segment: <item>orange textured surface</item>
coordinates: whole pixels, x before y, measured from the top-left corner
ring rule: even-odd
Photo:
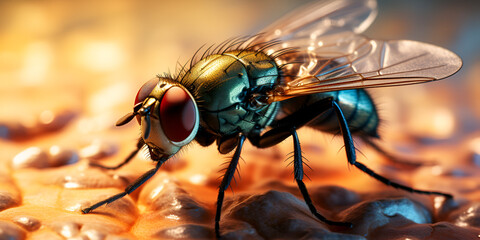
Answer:
[[[106,171],[88,166],[90,161],[112,166],[122,161],[134,148],[139,131],[134,121],[120,128],[114,127],[116,120],[131,109],[138,88],[157,73],[173,69],[179,55],[181,63],[203,43],[218,43],[229,37],[251,33],[266,25],[258,22],[273,20],[299,3],[265,1],[255,6],[237,3],[229,5],[217,0],[204,4],[188,0],[188,10],[172,1],[143,4],[116,1],[73,3],[50,1],[17,3],[5,1],[0,4],[0,57],[0,109],[0,238],[21,239],[176,239],[213,238],[215,208],[221,165],[230,157],[218,154],[214,146],[205,148],[192,144],[168,161],[156,175],[131,195],[84,215],[80,209],[122,191],[129,183],[154,166],[142,153],[118,171]],[[435,7],[437,14],[430,20],[437,23],[420,35],[413,31],[418,17],[402,15],[402,7],[391,3],[385,7],[380,6],[380,16],[367,34],[372,37],[396,39],[409,38],[454,48],[466,62],[461,73],[450,79],[437,83],[372,91],[383,118],[380,144],[401,155],[437,163],[416,168],[406,168],[392,163],[359,141],[358,160],[393,180],[416,188],[449,192],[455,196],[454,200],[406,193],[387,187],[347,164],[340,138],[306,129],[299,130],[302,148],[312,170],[305,169],[310,179],[305,181],[315,204],[321,213],[333,220],[354,222],[354,229],[344,229],[328,226],[312,217],[293,180],[292,168],[286,160],[293,148],[291,139],[269,149],[259,150],[246,143],[238,175],[227,193],[222,214],[222,234],[227,239],[312,238],[363,239],[476,239],[480,233],[480,128],[478,65],[467,52],[478,52],[478,48],[465,50],[458,46],[469,47],[470,34],[466,33],[475,8],[460,5]]]

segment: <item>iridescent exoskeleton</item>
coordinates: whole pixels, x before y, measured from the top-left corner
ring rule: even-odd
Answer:
[[[132,192],[157,172],[160,166],[184,146],[194,140],[204,147],[216,142],[219,152],[224,154],[235,151],[220,185],[215,220],[215,234],[220,237],[220,219],[224,193],[228,187],[236,169],[244,141],[248,139],[254,146],[261,148],[270,147],[292,136],[294,147],[294,177],[311,212],[319,219],[328,224],[351,227],[352,223],[329,221],[317,212],[303,182],[303,169],[302,154],[296,130],[304,126],[331,133],[342,133],[348,162],[378,180],[393,187],[417,193],[441,195],[450,198],[450,194],[439,192],[418,190],[391,181],[375,172],[356,160],[352,134],[367,139],[376,137],[379,120],[375,106],[365,88],[396,86],[428,82],[448,77],[459,70],[462,63],[459,57],[448,50],[429,44],[406,40],[383,41],[370,39],[360,34],[371,24],[376,15],[376,2],[372,0],[324,0],[291,13],[259,34],[251,37],[233,39],[215,47],[208,48],[201,57],[193,57],[189,66],[185,65],[175,76],[158,76],[142,86],[136,97],[133,111],[118,121],[116,125],[123,125],[136,117],[141,127],[142,135],[137,144],[137,149],[122,163],[114,167],[97,166],[109,169],[116,169],[130,161],[141,148],[146,145],[156,166],[127,187],[125,191],[82,210],[86,214],[104,204],[109,203]]]

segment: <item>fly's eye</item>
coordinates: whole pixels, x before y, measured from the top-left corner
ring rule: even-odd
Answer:
[[[139,90],[135,98],[134,106],[135,106],[139,103],[143,102],[149,95],[155,87],[158,84],[159,80],[158,78],[153,78],[145,83]],[[141,123],[141,119],[139,115],[138,116],[137,114],[136,119],[139,125]]]
[[[167,138],[174,142],[180,142],[188,138],[194,129],[197,119],[197,114],[194,101],[186,91],[179,87],[173,86],[165,92],[160,104],[160,122],[163,130]]]
[[[159,81],[159,79],[158,78],[154,78],[145,83],[139,90],[136,96],[134,105],[136,105],[139,103],[144,101],[152,91],[155,87]]]

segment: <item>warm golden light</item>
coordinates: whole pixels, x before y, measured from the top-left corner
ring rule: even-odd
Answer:
[[[82,214],[81,209],[121,192],[135,180],[155,167],[145,146],[122,168],[109,170],[93,167],[92,163],[115,167],[134,151],[141,132],[135,120],[121,127],[115,127],[115,122],[133,109],[134,96],[145,81],[165,72],[175,73],[204,44],[197,57],[212,44],[219,44],[231,37],[253,35],[304,1],[193,1],[154,1],[144,2],[107,0],[98,2],[43,0],[39,1],[0,1],[0,157],[0,239],[175,239],[214,238],[214,223],[219,186],[233,152],[223,156],[217,149],[218,135],[211,146],[203,147],[196,143],[189,144],[173,159],[169,159],[154,176],[133,192],[88,214]],[[461,55],[465,63],[460,73],[445,80],[414,86],[379,89],[368,89],[377,107],[380,120],[380,138],[374,141],[393,155],[386,157],[357,137],[354,141],[358,161],[393,181],[415,188],[453,193],[454,200],[405,192],[382,184],[348,163],[342,136],[302,128],[298,132],[305,163],[305,185],[320,213],[335,221],[353,221],[354,229],[339,229],[320,222],[310,213],[295,182],[291,158],[293,150],[292,137],[270,148],[257,149],[247,140],[242,152],[238,170],[227,191],[221,216],[222,234],[231,239],[277,238],[282,239],[316,238],[417,239],[472,239],[479,236],[480,128],[479,44],[475,40],[480,34],[472,19],[479,19],[473,8],[456,2],[440,4],[410,0],[403,4],[380,0],[377,20],[358,42],[321,38],[322,31],[299,33],[314,41],[305,44],[308,51],[299,75],[308,75],[317,70],[322,58],[309,58],[314,52],[329,46],[336,51],[342,47],[356,53],[325,64],[348,63],[360,70],[389,61],[386,52],[406,49],[382,40],[395,39],[412,39],[441,46]],[[371,48],[376,50],[379,58],[364,65],[360,56]],[[283,73],[294,67],[287,60],[279,58]],[[423,67],[436,61],[424,62],[414,54],[415,66]],[[327,19],[325,23],[343,27],[347,21]],[[386,73],[405,62],[398,61],[384,69]],[[295,47],[293,42],[281,42],[280,48]],[[380,72],[372,71],[361,76],[376,77]],[[277,29],[272,33],[280,37],[285,31]],[[339,52],[323,52],[329,58]],[[266,49],[266,54],[276,54],[274,49]],[[394,160],[412,160],[410,165]],[[348,0],[334,0],[339,5]],[[465,87],[465,75],[469,82]]]
[[[113,42],[87,42],[77,50],[76,57],[78,64],[93,72],[102,72],[113,71],[117,70],[122,67],[125,62],[125,54],[122,49],[117,43]]]
[[[48,110],[41,112],[40,117],[40,119],[39,119],[42,124],[47,124],[51,123],[54,119],[54,113],[52,111]]]
[[[451,135],[455,129],[455,119],[453,113],[448,109],[444,108],[440,108],[435,110],[432,114],[433,114],[432,118],[432,132],[435,132],[436,135],[441,138],[443,137],[447,137]]]
[[[50,70],[52,64],[53,58],[53,49],[48,42],[35,42],[28,45],[25,50],[24,56],[24,60],[21,69],[19,73],[20,74],[19,78],[22,83],[26,85],[39,85],[44,83]]]
[[[442,107],[433,107],[426,103],[423,108],[418,107],[413,109],[412,113],[412,117],[408,119],[408,125],[411,130],[417,134],[439,139],[446,138],[452,135],[456,128],[456,120],[454,114],[451,109],[446,108]]]

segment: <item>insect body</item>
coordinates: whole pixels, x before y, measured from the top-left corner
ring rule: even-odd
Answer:
[[[229,152],[237,145],[228,145],[233,141],[228,138],[238,139],[238,133],[249,133],[258,129],[263,129],[273,121],[278,110],[278,103],[267,104],[260,101],[257,96],[263,96],[265,92],[271,91],[278,82],[280,71],[274,60],[262,52],[246,50],[242,51],[232,51],[209,56],[201,60],[186,73],[181,82],[192,90],[201,110],[201,130],[204,134],[197,135],[198,142],[204,145],[208,145],[218,137],[219,150],[223,153]]]
[[[373,21],[376,14],[376,2],[372,0],[324,0],[293,13],[254,37],[234,39],[213,50],[208,49],[197,61],[193,60],[189,68],[183,67],[176,76],[159,76],[145,83],[138,92],[133,110],[118,121],[116,125],[123,125],[136,117],[141,127],[142,135],[137,144],[137,149],[122,163],[114,167],[97,166],[109,169],[116,169],[129,162],[144,145],[148,147],[152,160],[157,162],[156,166],[127,187],[125,191],[82,210],[85,214],[103,205],[129,194],[154,175],[164,162],[193,140],[204,146],[208,146],[216,142],[219,152],[226,154],[235,150],[219,188],[215,221],[215,236],[220,237],[220,221],[224,192],[228,187],[236,169],[244,141],[248,139],[257,148],[268,148],[292,136],[294,148],[294,178],[312,214],[327,224],[348,226],[352,223],[330,221],[318,213],[311,200],[303,180],[303,162],[299,139],[296,130],[304,126],[331,133],[341,133],[349,163],[385,184],[411,192],[440,195],[450,198],[450,194],[439,192],[419,190],[390,181],[356,160],[352,134],[365,138],[377,137],[378,117],[374,103],[364,88],[396,86],[427,82],[447,77],[455,73],[461,66],[461,59],[450,51],[429,44],[406,40],[390,41],[372,40],[359,34]]]
[[[331,98],[338,103],[344,114],[349,126],[350,131],[354,134],[360,134],[372,137],[377,137],[377,129],[379,121],[375,105],[368,93],[362,89],[354,89],[350,90],[345,90],[314,94],[290,99],[280,102],[282,106],[282,111],[288,115],[293,114],[301,106],[308,106],[324,99]],[[308,125],[313,128],[325,132],[335,134],[340,131],[337,118],[332,110],[323,113],[310,123]]]

